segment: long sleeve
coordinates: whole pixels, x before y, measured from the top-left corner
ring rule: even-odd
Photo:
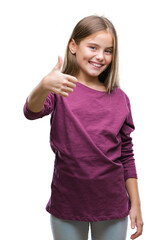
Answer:
[[[44,116],[48,115],[53,111],[55,104],[55,97],[54,93],[51,92],[47,97],[44,104],[43,108],[40,112],[36,113],[29,110],[27,104],[28,103],[27,100],[29,99],[26,99],[26,104],[25,102],[24,107],[23,109],[24,115],[27,119],[32,120],[33,120],[44,117]]]
[[[120,132],[121,134],[122,143],[121,156],[121,161],[123,165],[124,169],[124,175],[125,181],[129,178],[137,178],[137,174],[136,169],[134,155],[133,150],[133,146],[132,139],[130,135],[133,130],[134,132],[135,127],[133,121],[131,110],[130,102],[128,97],[126,95],[127,101],[127,103],[128,113],[123,125]]]

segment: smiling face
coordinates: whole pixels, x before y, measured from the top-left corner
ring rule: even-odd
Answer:
[[[100,31],[90,35],[82,40],[81,41],[78,45],[77,45],[73,39],[71,41],[69,45],[69,48],[72,53],[76,55],[76,60],[79,67],[79,73],[76,77],[84,81],[96,81],[98,80],[98,76],[108,67],[112,60],[113,46],[113,38],[111,32],[107,31]]]

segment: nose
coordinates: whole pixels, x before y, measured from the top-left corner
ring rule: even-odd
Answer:
[[[96,59],[99,61],[103,61],[104,57],[103,52],[101,51],[99,51],[96,56]]]

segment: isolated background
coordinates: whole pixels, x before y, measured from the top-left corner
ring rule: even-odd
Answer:
[[[166,86],[167,76],[166,72],[167,38],[166,25],[167,19],[165,1],[143,0],[126,0],[80,1],[32,0],[26,1],[22,0],[7,0],[0,3],[0,108],[1,115],[0,120],[0,155],[0,238],[4,240],[14,239],[21,240],[37,239],[44,240],[51,240],[52,236],[49,221],[49,214],[44,210],[50,196],[50,186],[52,178],[54,157],[49,145],[50,116],[34,121],[28,121],[23,114],[23,106],[27,97],[31,91],[38,83],[56,64],[58,55],[64,56],[66,45],[72,31],[76,23],[85,16],[93,14],[103,15],[109,18],[117,29],[119,48],[121,86],[130,98],[133,117],[136,129],[132,135],[134,144],[134,150],[138,172],[138,180],[144,223],[144,234],[138,239],[164,239],[166,232],[167,197],[166,190],[166,169],[167,155],[166,138],[167,134],[166,127],[167,120],[166,113]],[[132,233],[129,221],[127,240]]]

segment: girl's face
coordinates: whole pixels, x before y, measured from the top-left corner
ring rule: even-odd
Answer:
[[[77,63],[79,67],[79,73],[77,77],[80,78],[87,80],[97,80],[99,75],[108,67],[112,60],[113,46],[113,39],[112,34],[108,31],[99,31],[85,38],[77,45],[73,39],[71,41],[69,45],[70,51],[74,54],[76,54],[76,57]]]

